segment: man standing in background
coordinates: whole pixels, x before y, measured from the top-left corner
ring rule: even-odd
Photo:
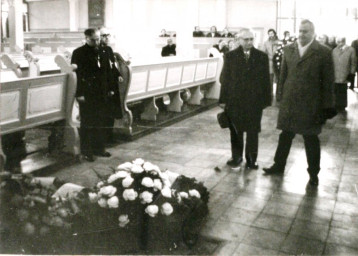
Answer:
[[[358,39],[357,39],[353,41],[351,45],[354,48],[356,56],[357,61],[356,66],[356,72],[354,73],[357,73],[357,87],[358,85]],[[353,74],[349,79],[350,85],[350,89],[353,90],[355,86],[354,87],[355,83],[355,74]]]
[[[276,51],[279,44],[279,41],[275,30],[273,29],[269,29],[268,32],[268,36],[269,36],[268,40],[264,42],[264,44],[263,51],[268,55],[269,61],[270,74],[271,92],[271,98],[273,95],[273,83],[277,81],[275,81],[278,74],[274,74],[273,61],[273,57]]]

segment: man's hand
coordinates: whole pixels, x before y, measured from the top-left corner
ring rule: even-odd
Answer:
[[[121,84],[124,80],[123,77],[119,76],[118,79],[118,80]]]
[[[219,107],[223,109],[225,109],[226,104],[222,103],[218,105],[220,106]]]
[[[84,103],[85,101],[85,97],[84,96],[80,96],[76,98],[79,103]]]

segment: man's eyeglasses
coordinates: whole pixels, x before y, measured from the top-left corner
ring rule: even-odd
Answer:
[[[107,38],[111,36],[110,34],[102,34],[101,37],[107,37]]]

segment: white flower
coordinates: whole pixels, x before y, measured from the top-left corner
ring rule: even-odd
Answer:
[[[141,165],[140,166],[144,164],[144,160],[140,158],[138,158],[134,160],[133,163],[133,164],[137,165]]]
[[[98,195],[97,194],[93,192],[89,192],[88,195],[90,202],[93,203],[97,202],[98,198]]]
[[[178,173],[172,172],[168,170],[166,172],[168,176],[170,183],[173,184],[178,177],[179,175]]]
[[[150,205],[146,207],[145,211],[149,216],[154,217],[156,216],[159,210],[157,205]]]
[[[165,187],[166,186],[171,187],[171,184],[169,178],[167,170],[166,172],[162,172],[159,174],[161,179],[162,179],[162,181]]]
[[[171,191],[170,187],[166,186],[161,190],[161,193],[164,197],[171,198]]]
[[[128,174],[128,172],[124,171],[119,171],[111,175],[110,176],[107,181],[109,182],[107,183],[112,183],[116,180],[120,178],[125,178]]]
[[[133,166],[132,164],[131,172],[136,173],[141,173],[145,170],[139,165],[134,164]]]
[[[138,195],[138,193],[133,189],[125,189],[123,192],[123,197],[126,201],[130,200],[128,201],[132,201],[136,199]]]
[[[143,204],[150,203],[153,201],[153,194],[147,191],[145,191],[141,193],[139,197],[141,199],[141,203]]]
[[[144,177],[142,180],[141,184],[146,187],[150,188],[154,186],[154,183],[152,179],[148,177]]]
[[[200,194],[197,190],[193,189],[194,190],[189,190],[189,194],[192,198],[193,197],[201,198]]]
[[[101,181],[97,183],[97,188],[100,188],[104,186],[104,182],[102,181]]]
[[[150,172],[154,174],[159,174],[161,172],[158,166],[153,164],[149,162],[145,162],[143,166],[143,167],[145,171]]]
[[[184,192],[179,192],[180,197],[183,198],[188,198],[189,197],[188,193]]]
[[[98,195],[102,195],[106,196],[111,197],[116,193],[117,189],[113,186],[109,185],[109,186],[102,187],[98,193]]]
[[[119,204],[119,200],[117,196],[115,196],[111,197],[111,198],[107,200],[107,205],[108,203],[109,208],[118,208]]]
[[[133,184],[134,179],[129,175],[124,179],[123,178],[122,185],[122,186],[126,188],[130,186],[131,186],[132,182]]]
[[[132,163],[128,162],[127,162],[125,163],[124,163],[118,166],[117,169],[120,170],[129,171],[132,167]]]
[[[167,202],[165,203],[161,206],[161,212],[163,215],[167,215],[167,216],[171,214],[172,214],[173,210],[173,208],[171,204]]]
[[[125,227],[129,222],[129,220],[128,215],[120,215],[118,219],[119,221],[119,226],[121,227]]]
[[[154,186],[154,190],[162,190],[163,186],[161,180],[159,179],[154,179],[154,180],[153,184],[154,182],[153,188]]]
[[[102,207],[104,208],[107,207],[107,200],[105,198],[101,198],[98,200],[98,204]]]

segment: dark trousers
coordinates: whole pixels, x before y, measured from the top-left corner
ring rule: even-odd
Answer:
[[[308,172],[312,175],[318,175],[320,168],[320,143],[318,135],[303,135],[306,154],[308,165]],[[274,159],[275,165],[282,169],[285,167],[292,143],[292,141],[296,134],[292,132],[286,131],[282,131],[279,137],[278,147],[277,147]]]
[[[92,155],[95,153],[103,153],[105,150],[104,144],[105,138],[105,128],[104,130],[105,122],[105,118],[97,108],[97,112],[94,107],[87,104],[89,103],[80,103],[80,141],[81,153],[84,155]]]
[[[355,79],[357,76],[357,82],[358,80],[358,76],[355,74],[353,74],[349,77],[350,87],[352,90],[355,86]],[[358,74],[357,71],[356,73]]]
[[[346,108],[347,106],[347,84],[345,83],[335,83],[334,86],[336,101],[336,106],[335,106],[337,110],[342,110]]]
[[[115,119],[112,117],[105,117],[104,124],[105,129],[104,133],[105,137],[105,142],[110,143],[111,141],[112,143],[114,139],[113,135],[113,131],[114,123]]]
[[[258,132],[246,132],[245,159],[246,157],[247,162],[256,162],[258,153]],[[244,142],[243,137],[245,132],[241,131],[236,131],[234,127],[230,126],[231,143],[232,157],[233,159],[237,159],[241,158],[243,154]]]

